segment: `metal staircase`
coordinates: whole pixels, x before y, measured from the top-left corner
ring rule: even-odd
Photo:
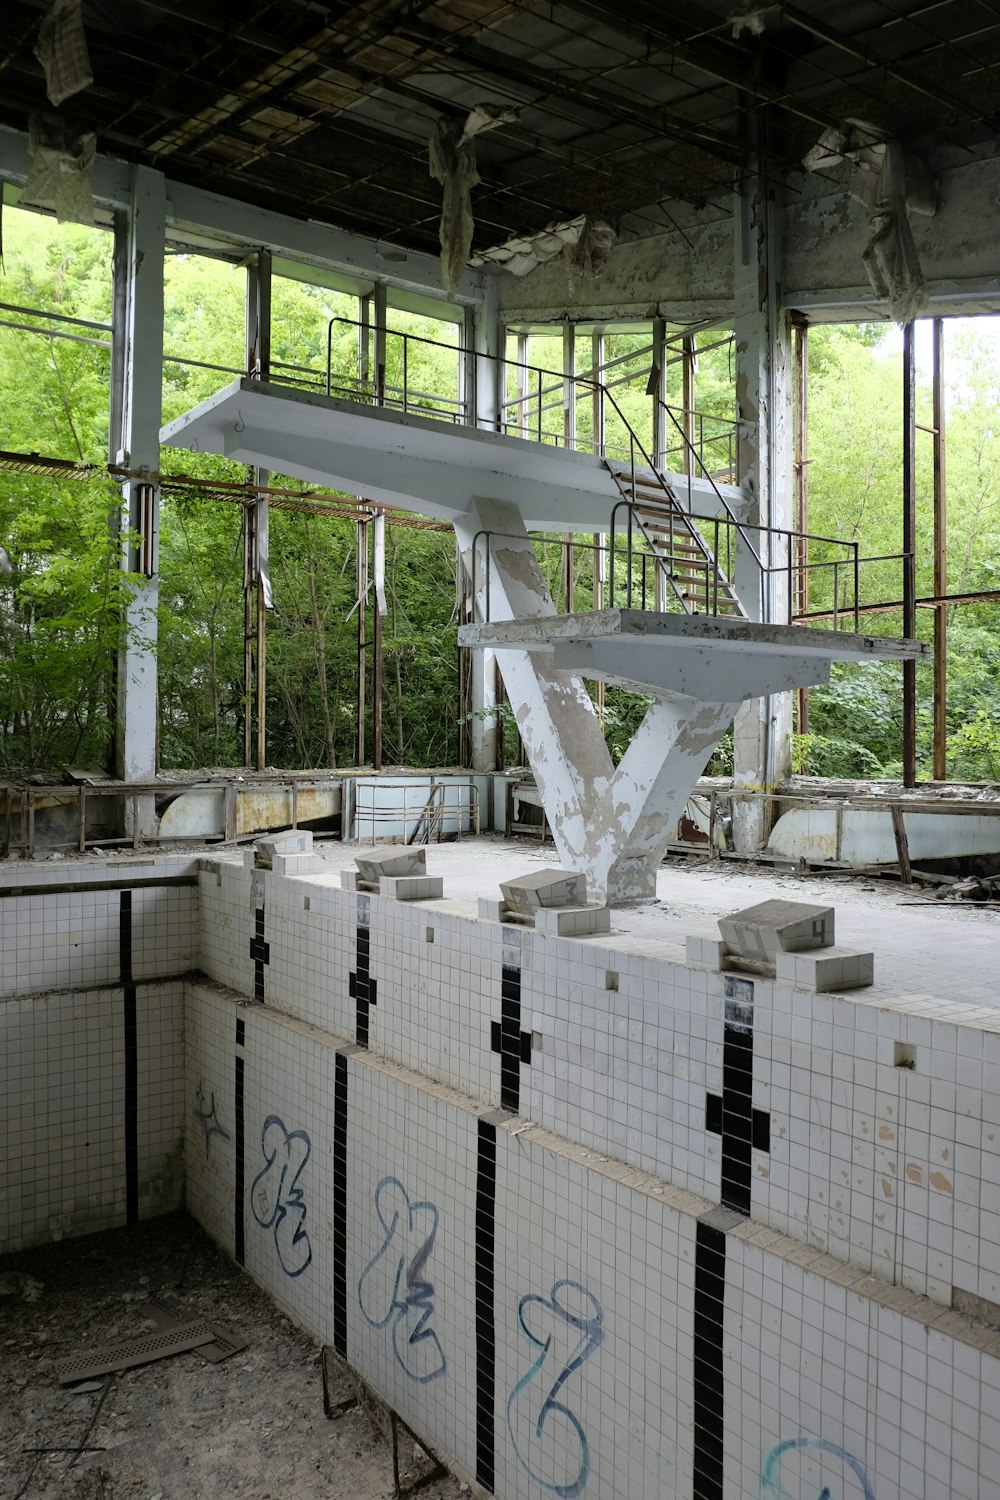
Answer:
[[[654,608],[665,608],[668,588],[673,593],[686,614],[745,620],[749,618],[718,558],[718,534],[713,548],[707,543],[695,520],[680,506],[670,485],[654,471],[649,478],[618,473],[608,464],[627,511],[626,532],[627,593],[631,605],[633,592],[639,593],[644,608],[647,586],[652,584],[656,594]],[[702,521],[702,525],[713,526],[711,521]]]

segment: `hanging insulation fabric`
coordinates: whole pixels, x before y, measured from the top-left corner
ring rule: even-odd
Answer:
[[[83,24],[82,0],[53,0],[41,23],[35,53],[44,68],[48,98],[56,106],[92,83],[93,75]]]
[[[473,143],[475,136],[504,124],[513,123],[518,117],[517,109],[481,104],[473,108],[463,122],[441,118],[434,124],[428,142],[429,172],[443,186],[440,233],[442,277],[449,297],[454,296],[469,260],[474,232],[474,222],[471,200],[472,189],[480,182]]]

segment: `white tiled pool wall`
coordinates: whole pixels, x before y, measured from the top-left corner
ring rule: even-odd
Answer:
[[[240,1133],[235,1097],[238,1021],[243,1023],[244,1264],[290,1317],[336,1347],[423,1437],[465,1475],[517,1500],[583,1492],[605,1500],[662,1500],[668,1496],[784,1497],[904,1497],[908,1500],[982,1500],[1000,1468],[1000,1339],[914,1293],[883,1283],[761,1226],[719,1213],[712,1203],[505,1115],[286,1015],[193,982],[188,990],[187,1094],[191,1113],[211,1099],[215,1130],[188,1131],[188,1205],[227,1248],[234,1249],[234,1186]],[[722,1247],[723,1308],[709,1304],[696,1240],[707,1230]],[[719,1350],[716,1425],[703,1425],[706,1344]],[[492,1339],[481,1341],[483,1306],[489,1308]],[[723,1487],[711,1487],[716,1461]]]
[[[724,1139],[706,1128],[708,1095],[722,1096],[727,976],[669,959],[588,940],[559,939],[404,903],[362,896],[307,879],[285,879],[220,864],[200,875],[204,972],[246,995],[254,994],[252,884],[256,878],[269,954],[263,973],[266,1003],[338,1036],[355,1040],[357,1018],[350,977],[357,969],[358,902],[368,914],[370,967],[378,997],[368,1011],[369,1045],[376,1052],[483,1101],[501,1104],[502,1059],[491,1047],[502,1009],[503,942],[520,979],[520,1031],[531,1040],[531,1063],[520,1065],[518,1114],[550,1131],[719,1203]],[[752,1106],[770,1118],[769,1149],[751,1151],[752,1219],[948,1306],[955,1288],[1000,1304],[1000,1010],[975,1010],[921,996],[828,997],[759,980],[752,985]]]
[[[134,982],[137,1105],[128,1185],[124,994],[114,948],[120,938],[121,892],[29,909],[49,957],[26,974],[5,949],[4,1036],[28,1040],[29,1061],[4,1047],[6,1140],[28,1128],[35,1152],[8,1151],[7,1248],[128,1220],[178,1201],[177,1138],[184,1136],[186,1200],[192,1212],[296,1320],[339,1349],[445,1458],[500,1496],[743,1497],[930,1500],[1000,1495],[1000,1333],[947,1308],[953,1287],[998,1302],[1000,1108],[994,1016],[913,996],[839,999],[686,967],[678,950],[633,952],[611,940],[563,940],[340,890],[330,878],[286,880],[217,859],[201,860],[199,906],[191,887],[171,886],[165,905],[133,888],[132,975],[201,969],[209,980],[182,981]],[[718,1205],[747,1189],[752,1218]],[[73,869],[83,883],[112,875],[89,863]],[[76,980],[77,942],[94,969]],[[51,897],[0,899],[8,924],[14,905]]]
[[[203,969],[244,996],[263,992],[264,1009],[221,990],[188,990],[188,1111],[215,1102],[221,1132],[188,1131],[188,1204],[224,1245],[234,1248],[235,1065],[243,1051],[243,1261],[291,1315],[346,1355],[409,1422],[465,1473],[504,1496],[764,1496],[967,1497],[1000,1492],[1000,1332],[949,1310],[953,1286],[997,1303],[999,1094],[994,1016],[916,997],[837,998],[729,977],[610,943],[549,938],[447,912],[341,891],[329,878],[285,880],[212,860],[202,872]],[[744,1164],[752,1218],[721,1208]],[[750,1098],[734,1100],[751,1042]],[[712,1096],[719,1102],[723,1133],[707,1128]],[[495,1319],[492,1340],[479,1337],[486,1303]],[[495,1108],[516,1088],[516,1118]],[[758,1144],[739,1150],[740,1119]],[[365,1026],[368,1050],[352,1045]]]
[[[10,863],[0,880],[0,1112],[5,1148],[0,1174],[0,1253],[122,1224],[177,1208],[184,1198],[182,1165],[184,973],[195,964],[199,937],[196,885],[136,883],[191,878],[197,862],[187,857],[150,862]]]

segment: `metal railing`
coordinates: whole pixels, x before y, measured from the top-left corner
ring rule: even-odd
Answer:
[[[673,587],[669,577],[670,557],[660,550],[633,509],[622,501],[615,509],[606,542],[596,543],[590,533],[580,537],[534,534],[530,539],[541,576],[551,594],[562,593],[567,578],[573,578],[573,604],[577,590],[592,588],[596,577],[604,587],[604,608],[667,612],[673,609],[703,616],[739,618],[724,606],[736,596],[745,607],[746,590],[740,591],[733,580],[736,546],[734,523],[721,516],[694,516],[711,534],[715,546],[689,565],[704,579],[704,589],[689,590],[704,607],[687,609],[681,590]],[[857,544],[784,529],[784,559],[759,575],[762,595],[766,575],[784,575],[789,581],[780,617],[768,623],[801,624],[795,613],[792,580],[798,566],[788,567],[796,542],[802,539],[844,547],[848,555],[838,560],[823,559],[806,565],[808,571],[834,570],[834,576],[852,580],[851,598],[834,604],[829,612],[833,628],[860,632],[859,578],[863,558],[857,557]],[[524,542],[523,535],[482,529],[474,537],[471,552],[471,590],[478,602],[483,623],[493,623],[491,564],[494,542]],[[614,524],[621,513],[625,516],[624,524]],[[556,566],[546,561],[551,555],[558,559]]]
[[[722,515],[683,514],[697,526],[693,532],[677,530],[677,535],[701,540],[703,550],[701,558],[684,558],[684,566],[700,579],[695,588],[687,590],[706,606],[689,612],[718,616],[734,596],[747,608],[747,590],[740,577],[734,577],[739,565],[739,542],[749,532],[766,532],[770,542],[769,555],[778,550],[779,561],[764,564],[754,548],[754,567],[759,593],[754,602],[758,618],[768,623],[796,624],[794,583],[799,576],[833,571],[833,603],[829,614],[835,630],[847,628],[859,633],[861,605],[860,588],[862,563],[888,560],[860,557],[858,543],[788,528],[760,527]],[[625,499],[612,512],[609,555],[609,600],[623,608],[661,609],[665,582],[681,597],[670,575],[671,552],[660,547],[643,519]],[[804,542],[843,549],[844,557],[796,562],[796,545]],[[786,581],[780,612],[773,607],[777,591],[766,588],[768,577]],[[848,579],[848,598],[841,599],[842,580]],[[701,532],[708,533],[712,541],[706,544]],[[624,546],[615,545],[621,534]]]
[[[468,833],[480,834],[481,820],[479,788],[471,776],[425,785],[378,779],[370,781],[359,777],[355,785],[352,837],[356,842],[366,837],[374,844],[386,838],[410,844],[429,844],[433,839],[440,843],[444,837]],[[363,801],[359,794],[363,791],[371,793],[370,800]]]
[[[684,517],[700,556],[694,559],[694,572],[704,574],[705,613],[718,613],[721,602],[748,591],[748,571],[757,579],[752,612],[765,623],[791,623],[796,582],[809,573],[833,572],[834,628],[843,628],[845,619],[857,632],[860,589],[858,543],[746,521],[737,514],[723,488],[736,471],[738,443],[748,425],[702,412],[681,411],[658,399],[657,406],[672,434],[663,451],[683,457],[682,473],[667,480],[609,387],[591,372],[581,374],[550,370],[364,321],[334,315],[327,323],[325,376],[303,366],[272,366],[271,381],[319,385],[328,396],[434,419],[603,455],[622,495],[611,512],[611,531],[618,531],[623,506],[628,514],[618,581],[611,578],[611,598],[645,601],[650,594],[662,605],[667,569],[654,541],[635,508],[637,482],[657,492],[665,513]],[[618,430],[609,445],[601,434],[589,438],[546,423],[546,412],[565,412],[569,387],[577,398],[599,399],[605,417]],[[443,350],[454,363],[454,395],[434,389],[425,354]],[[335,368],[334,339],[337,330],[351,330],[356,371],[346,375]],[[708,486],[716,514],[707,515],[695,508],[695,481]],[[842,549],[844,556],[808,561],[809,545]],[[480,385],[487,383],[493,394],[488,418],[478,416]],[[650,351],[631,351],[607,363],[609,370]],[[609,574],[619,551],[614,540],[609,551]],[[627,373],[613,384],[628,384],[638,377]],[[796,544],[805,544],[806,561],[796,555]]]

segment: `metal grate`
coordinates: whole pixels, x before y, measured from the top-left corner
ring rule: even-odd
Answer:
[[[89,1353],[68,1358],[56,1362],[56,1373],[59,1384],[69,1384],[141,1365],[206,1344],[217,1342],[217,1333],[206,1323],[198,1323],[188,1327],[140,1336],[103,1345]]]

